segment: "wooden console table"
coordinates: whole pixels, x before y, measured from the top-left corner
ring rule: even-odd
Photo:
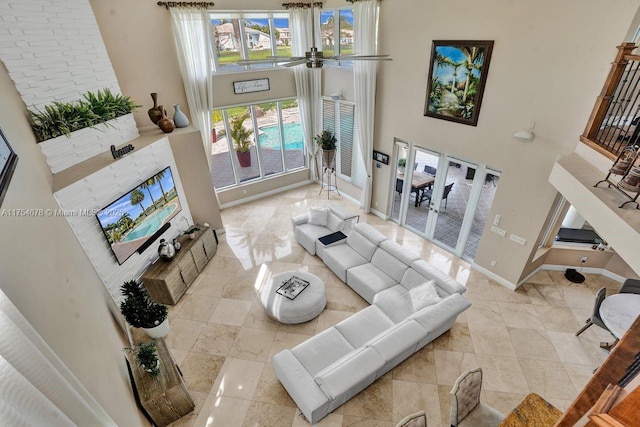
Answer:
[[[181,235],[178,239],[182,246],[171,261],[158,260],[142,275],[141,279],[154,301],[164,304],[175,305],[184,294],[217,251],[217,237],[213,229],[200,225],[196,225],[201,229],[196,232],[196,237],[192,239],[185,235]]]
[[[194,411],[195,405],[189,393],[176,364],[163,339],[157,339],[156,343],[158,348],[158,358],[160,362],[160,372],[155,377],[148,373],[137,363],[133,352],[126,352],[127,363],[136,399],[142,408],[145,414],[153,423],[159,427],[165,426]]]

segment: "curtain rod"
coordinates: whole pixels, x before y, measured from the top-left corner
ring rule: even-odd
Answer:
[[[307,8],[311,7],[311,3],[283,3],[282,5],[285,9],[296,8]],[[324,3],[320,2],[315,2],[314,5],[316,7],[322,8]]]
[[[204,8],[213,7],[216,5],[212,2],[175,2],[171,1],[167,2],[163,1],[158,1],[157,4],[159,6],[164,6],[168,11],[170,7],[199,7]]]

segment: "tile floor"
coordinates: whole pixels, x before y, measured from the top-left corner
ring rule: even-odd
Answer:
[[[270,362],[270,357],[282,349],[290,348],[368,305],[315,257],[310,255],[294,241],[289,217],[326,203],[326,194],[318,195],[318,185],[313,184],[222,211],[226,233],[222,235],[218,252],[180,302],[170,309],[171,333],[165,338],[184,375],[185,381],[196,403],[196,410],[171,426],[270,426],[279,427],[308,425],[276,378]],[[610,293],[618,290],[619,283],[598,275],[588,275],[585,284],[573,284],[565,280],[561,272],[545,271],[514,292],[471,269],[469,264],[389,221],[383,221],[372,215],[361,215],[361,219],[402,244],[467,286],[466,296],[474,305],[459,317],[453,328],[405,361],[320,422],[324,426],[392,426],[405,415],[420,410],[426,410],[429,427],[449,426],[450,388],[461,371],[478,366],[484,369],[483,400],[507,414],[528,392],[536,392],[562,410],[568,406],[607,355],[597,346],[601,340],[609,340],[609,335],[595,325],[578,337],[574,335],[591,312],[595,291],[605,285]],[[328,305],[318,318],[301,325],[282,325],[266,317],[256,295],[257,277],[266,272],[276,273],[296,269],[310,271],[326,281]],[[332,193],[331,198],[357,213],[356,206]]]

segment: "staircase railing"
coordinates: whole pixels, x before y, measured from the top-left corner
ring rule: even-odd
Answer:
[[[640,56],[630,53],[637,47],[634,43],[626,42],[618,46],[618,53],[613,63],[602,90],[596,101],[595,105],[583,134],[580,138],[581,141],[597,151],[613,160],[618,156],[623,149],[629,145],[640,145]]]

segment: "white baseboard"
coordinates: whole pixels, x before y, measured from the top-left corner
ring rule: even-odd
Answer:
[[[582,267],[565,265],[557,265],[543,264],[519,282],[518,286],[519,286],[525,283],[541,270],[558,271],[564,271],[570,268],[576,269],[578,272],[590,274],[599,274],[606,277],[621,283],[625,281],[626,278],[603,268],[586,267]]]
[[[221,205],[221,209],[227,208],[242,204],[276,194],[307,185],[314,182],[310,180],[307,180],[287,186],[265,192],[237,200]]]
[[[516,290],[517,286],[516,284],[512,283],[491,271],[474,263],[470,266],[477,271],[485,275],[511,290]]]
[[[371,209],[371,213],[384,220],[389,220],[389,217],[385,214],[377,210],[373,209]]]

